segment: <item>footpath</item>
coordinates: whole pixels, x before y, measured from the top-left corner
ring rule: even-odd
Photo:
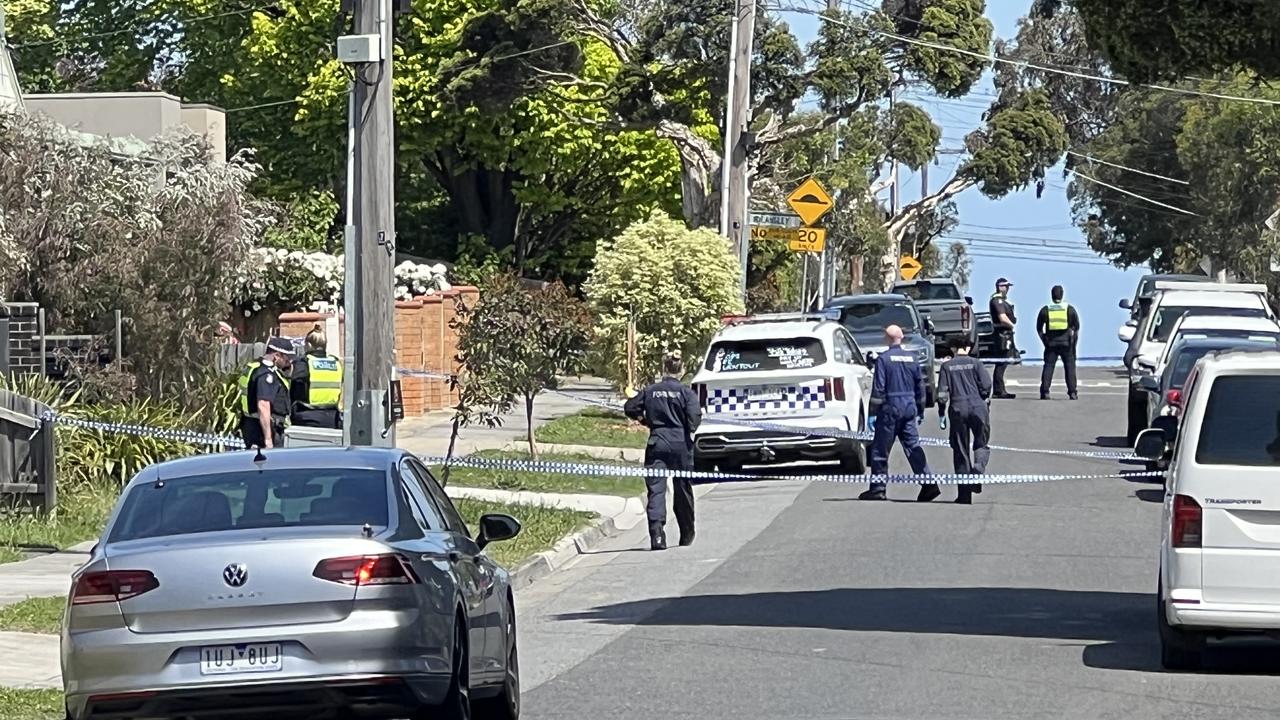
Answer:
[[[514,568],[513,582],[518,589],[542,577],[610,535],[632,528],[643,519],[644,506],[640,498],[603,495],[523,492],[483,488],[447,487],[450,496],[524,505],[537,505],[591,512],[599,519],[586,529],[561,540],[558,544]],[[67,550],[14,563],[0,564],[0,608],[37,597],[67,596],[71,574],[85,561],[95,541],[90,540]],[[59,642],[58,636],[0,631],[0,687],[27,689],[61,689]],[[501,426],[495,428],[467,427],[461,430],[453,453],[460,457],[485,450],[517,450],[525,448],[529,429],[522,411],[504,417]],[[397,445],[415,454],[428,457],[444,456],[449,448],[452,414],[445,412],[405,420],[397,425]],[[535,403],[534,429],[557,418],[574,414],[586,406],[581,402],[555,393],[543,393]],[[542,452],[575,452],[593,455],[605,460],[641,461],[642,451],[538,443]],[[564,390],[580,396],[615,400],[615,395],[603,381],[587,378],[571,380]]]

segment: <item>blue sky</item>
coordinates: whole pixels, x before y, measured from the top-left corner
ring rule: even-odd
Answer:
[[[1064,285],[1067,301],[1076,306],[1083,326],[1079,350],[1080,356],[1118,356],[1124,351],[1115,334],[1128,315],[1117,306],[1120,299],[1132,295],[1139,279],[1146,271],[1142,267],[1123,271],[1111,266],[1089,250],[1079,230],[1073,224],[1061,166],[1048,172],[1046,190],[1038,200],[1033,187],[998,200],[989,200],[974,188],[956,198],[961,224],[953,234],[968,244],[974,256],[969,292],[984,309],[997,277],[1008,277],[1015,285],[1010,296],[1018,315],[1017,341],[1030,357],[1039,357],[1041,348],[1033,326],[1037,311],[1049,298],[1049,289],[1056,284]],[[907,99],[927,109],[943,130],[942,148],[960,148],[965,134],[980,126],[980,117],[995,90],[988,75],[971,96],[954,101],[912,92]],[[1011,38],[1016,34],[1018,20],[1030,4],[1030,0],[989,0],[987,16],[994,22],[998,37]],[[929,170],[929,187],[935,191],[949,178],[961,157],[942,154]],[[814,37],[818,20],[811,16],[781,13],[804,44]],[[901,181],[902,203],[920,198],[921,176],[904,168]]]

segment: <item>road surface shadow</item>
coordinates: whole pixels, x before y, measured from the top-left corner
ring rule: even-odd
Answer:
[[[1162,489],[1141,489],[1134,492],[1136,497],[1141,501],[1155,503],[1162,503],[1166,492]]]
[[[799,628],[844,631],[940,634],[1081,641],[1089,644],[1082,650],[1082,663],[1092,668],[1164,673],[1160,665],[1152,594],[1140,593],[997,587],[929,587],[925,588],[844,588],[815,591],[772,592],[669,597],[599,606],[588,611],[556,615],[557,620],[644,626]],[[1280,655],[1273,645],[1241,648],[1212,646],[1206,654],[1206,671],[1280,675]]]
[[[1118,448],[1131,449],[1132,446],[1128,443],[1127,438],[1122,436],[1097,436],[1094,442],[1090,443],[1091,446],[1102,448]]]

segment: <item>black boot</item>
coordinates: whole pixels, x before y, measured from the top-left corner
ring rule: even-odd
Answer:
[[[940,496],[941,492],[939,488],[936,484],[923,484],[917,498],[917,502],[929,502]]]
[[[667,549],[664,528],[663,524],[659,523],[650,523],[649,530],[651,541],[651,550],[657,551]]]
[[[886,500],[886,492],[884,487],[873,487],[872,488],[862,493],[858,496],[858,500],[869,501],[882,501]]]
[[[960,504],[972,504],[972,494],[974,486],[969,484],[958,485],[958,491],[955,503]]]
[[[687,530],[681,530],[679,542],[679,545],[683,547],[687,547],[693,544],[695,537],[695,533],[694,529],[690,528]]]

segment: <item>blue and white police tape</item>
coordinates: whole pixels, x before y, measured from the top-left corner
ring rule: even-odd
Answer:
[[[1030,364],[1043,364],[1045,361],[1043,357],[1035,357],[1029,358],[1025,357],[1011,358],[989,357],[976,357],[984,364],[1021,364],[1025,363]],[[1123,357],[1119,356],[1084,356],[1075,358],[1077,363],[1081,363],[1090,362],[1095,363],[1100,362],[1115,363],[1119,363],[1123,362]]]
[[[421,460],[430,465],[552,474],[605,476],[610,477],[650,477],[655,475],[687,479],[696,484],[722,483],[727,482],[805,481],[854,484],[880,483],[893,484],[932,484],[945,485],[978,484],[1006,485],[1066,481],[1082,481],[1112,479],[1161,478],[1165,473],[1144,471],[1097,474],[907,474],[876,475],[839,473],[831,474],[804,472],[786,474],[773,469],[756,473],[657,469],[614,464],[547,461],[518,459],[464,457],[451,459],[437,456],[422,456]]]
[[[874,433],[870,431],[855,431],[832,428],[806,428],[764,420],[749,420],[738,418],[725,418],[712,415],[704,415],[704,422],[736,426],[745,428],[813,437],[827,437],[868,442],[874,439]],[[1020,448],[990,444],[989,449],[993,451],[1038,454],[1106,460],[1135,460],[1139,458],[1130,452],[1071,450],[1032,448]],[[549,389],[548,391],[576,401],[616,411],[623,410],[620,404],[594,398],[585,397],[557,389]],[[453,375],[438,372],[398,369],[401,375],[448,379]],[[921,445],[937,447],[950,447],[949,441],[940,438],[920,437]]]
[[[46,411],[40,419],[44,422],[107,433],[132,435],[142,437],[150,437],[196,445],[235,448],[245,448],[242,438],[190,430],[162,428],[132,424],[90,420]]]

